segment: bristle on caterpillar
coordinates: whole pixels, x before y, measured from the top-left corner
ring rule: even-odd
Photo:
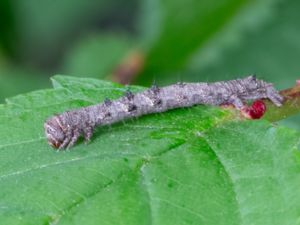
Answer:
[[[162,112],[176,108],[188,107],[199,104],[214,105],[216,106],[229,104],[234,105],[237,109],[242,110],[245,106],[244,102],[250,100],[268,99],[273,102],[276,106],[281,106],[284,99],[273,86],[272,84],[258,79],[254,76],[245,77],[247,78],[211,83],[179,83],[164,87],[158,87],[154,84],[150,89],[134,94],[127,89],[125,96],[115,100],[106,99],[103,103],[66,112],[49,118],[44,125],[45,133],[49,143],[53,148],[63,149],[72,147],[81,135],[88,141],[92,138],[93,131],[96,126],[107,125],[122,121],[131,118],[153,113]],[[254,118],[260,118],[265,112],[263,105],[258,102],[254,104],[248,113]]]

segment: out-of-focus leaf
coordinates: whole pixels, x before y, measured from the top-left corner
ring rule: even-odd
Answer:
[[[105,35],[96,35],[83,39],[70,51],[66,57],[65,68],[65,73],[72,74],[78,76],[85,74],[86,75],[99,78],[107,78],[114,71],[124,58],[129,54],[132,49],[133,45],[133,40],[126,36],[121,34],[107,34]]]
[[[231,0],[209,1],[189,0],[185,1],[175,0],[145,0],[141,18],[146,21],[141,24],[145,38],[145,44],[147,51],[147,57],[144,71],[139,78],[139,83],[148,83],[153,81],[153,77],[156,76],[160,79],[167,74],[173,72],[183,69],[188,60],[197,49],[204,46],[206,42],[219,32],[227,22],[235,16],[235,14],[248,2],[245,0]]]
[[[264,1],[252,1],[242,7],[213,35],[206,41],[205,45],[199,46],[197,52],[188,59],[183,69],[177,71],[185,80],[198,81],[212,81],[230,79],[249,74],[257,73],[260,77],[275,83],[275,87],[284,88],[292,86],[298,77],[298,60],[300,53],[300,42],[297,42],[297,34],[300,23],[298,11],[300,7],[300,2],[291,0],[283,1],[278,0],[272,1],[266,0]],[[168,83],[178,81],[178,77],[172,73],[166,73],[158,79],[163,83]]]
[[[49,79],[44,74],[36,72],[23,68],[19,68],[15,65],[9,65],[6,63],[2,63],[4,64],[0,64],[0,103],[4,102],[5,98],[37,89],[49,87]]]
[[[98,129],[91,143],[87,145],[79,142],[71,151],[54,152],[47,144],[44,136],[43,123],[48,116],[69,109],[96,103],[107,97],[116,98],[122,95],[127,89],[119,85],[92,79],[85,79],[57,76],[53,78],[54,88],[33,92],[8,99],[8,103],[0,106],[0,187],[0,221],[4,224],[122,224],[130,225],[157,224],[193,224],[202,225],[235,224],[277,225],[299,224],[300,200],[300,161],[298,149],[299,133],[282,127],[275,127],[264,121],[253,122],[229,121],[229,112],[216,107],[199,106],[188,109],[173,110],[162,114],[148,115],[132,121]],[[134,92],[143,88],[133,88]]]
[[[297,38],[300,33],[299,27],[300,25],[300,15],[298,12],[300,5],[300,1],[287,0],[289,1],[274,1],[270,4],[266,4],[253,7],[249,10],[248,14],[242,14],[235,18],[236,20],[229,24],[217,38],[211,41],[206,49],[200,49],[198,54],[192,59],[188,69],[193,72],[187,73],[189,80],[203,80],[211,78],[214,80],[226,77],[230,78],[236,76],[247,74],[256,73],[261,77],[275,83],[278,88],[286,88],[292,86],[297,78],[299,78],[299,65],[298,58],[300,58],[300,42]],[[257,20],[255,15],[263,10],[262,6],[266,7],[269,6],[268,10],[265,8],[265,20]],[[247,23],[253,26],[245,26],[246,21]],[[257,21],[263,21],[260,25]]]
[[[112,0],[83,1],[81,0],[62,0],[58,1],[48,0],[39,1],[33,0],[24,1],[20,0],[16,0],[14,3],[16,14],[17,31],[21,41],[19,44],[19,54],[24,61],[36,65],[41,65],[46,68],[53,67],[53,65],[60,65],[61,57],[64,53],[62,50],[64,50],[81,37],[85,33],[89,31],[101,28],[120,29],[131,29],[131,22],[135,14],[130,12],[134,12],[136,6],[136,0],[130,0],[123,2]]]
[[[15,53],[14,50],[16,50],[14,45],[17,39],[15,29],[15,23],[14,18],[13,5],[12,1],[8,0],[1,0],[0,3],[0,13],[1,17],[0,22],[0,55],[2,51],[11,56]]]

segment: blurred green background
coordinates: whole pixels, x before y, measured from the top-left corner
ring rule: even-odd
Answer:
[[[66,74],[76,76],[84,76],[142,85],[149,85],[154,81],[159,84],[168,84],[179,81],[211,81],[231,79],[255,73],[259,77],[274,83],[277,88],[282,89],[292,86],[300,73],[300,1],[294,0],[183,0],[96,0],[92,1],[72,0],[0,0],[0,102],[5,102],[5,98],[37,89],[50,88],[49,77],[55,74]],[[300,116],[296,116],[284,122],[285,124],[299,129]]]

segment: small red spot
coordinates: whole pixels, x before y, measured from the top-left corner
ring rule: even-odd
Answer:
[[[252,105],[243,110],[243,112],[247,118],[252,119],[259,119],[265,114],[266,110],[266,106],[264,102],[260,100],[255,100]]]

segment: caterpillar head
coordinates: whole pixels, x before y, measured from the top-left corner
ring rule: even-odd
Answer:
[[[54,116],[50,118],[44,123],[45,134],[47,138],[49,145],[50,145],[55,148],[59,148],[62,144],[64,141],[66,137],[62,124],[61,120],[60,120],[59,116]]]

